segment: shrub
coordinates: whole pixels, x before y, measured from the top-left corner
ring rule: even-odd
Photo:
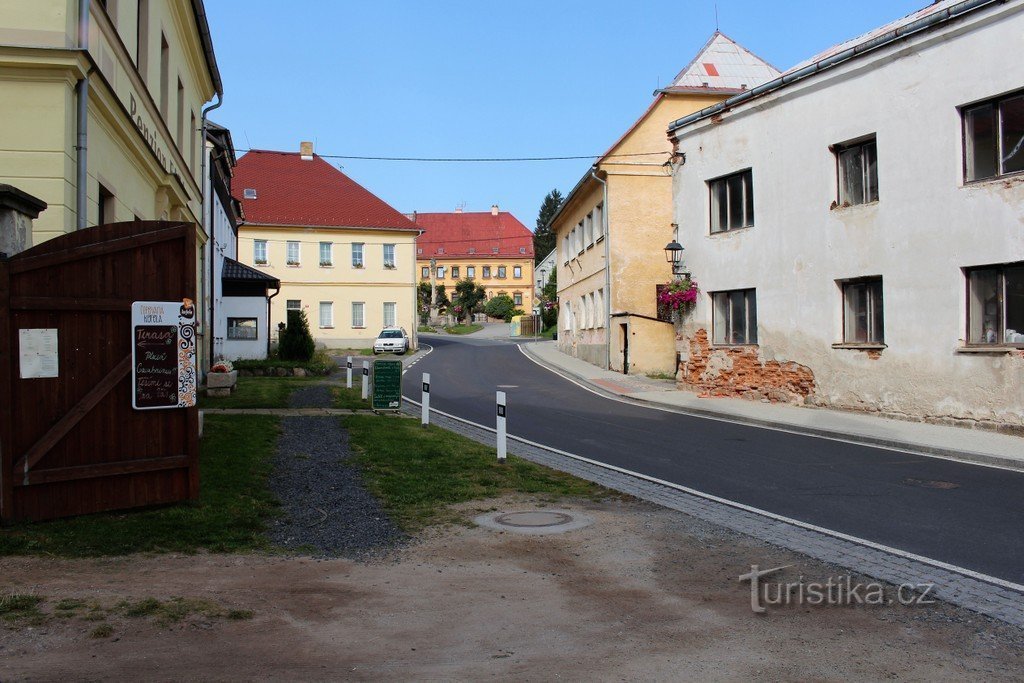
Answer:
[[[516,309],[513,299],[506,294],[499,294],[489,300],[484,307],[484,311],[489,317],[502,319],[507,322],[510,321],[513,314]]]
[[[315,344],[311,335],[305,311],[301,310],[288,310],[288,324],[281,334],[278,351],[281,360],[290,360],[309,361],[314,354]]]
[[[559,311],[557,305],[551,305],[545,304],[541,310],[541,317],[543,329],[549,329],[557,325]]]

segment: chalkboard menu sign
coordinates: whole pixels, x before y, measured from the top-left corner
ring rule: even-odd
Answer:
[[[194,305],[187,299],[182,302],[134,302],[132,308],[132,346],[133,354],[132,385],[133,407],[137,409],[150,409],[188,407],[195,405],[196,391]]]
[[[401,390],[403,365],[401,361],[395,360],[375,360],[373,364],[372,387],[372,395],[371,406],[373,410],[401,410],[402,392]]]

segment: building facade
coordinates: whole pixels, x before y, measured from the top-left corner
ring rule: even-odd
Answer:
[[[656,287],[671,279],[671,269],[664,259],[663,247],[673,239],[672,210],[671,146],[664,133],[669,122],[752,87],[778,74],[777,70],[717,31],[689,65],[683,69],[669,87],[659,91],[645,113],[578,182],[549,224],[556,235],[556,256],[560,318],[557,343],[562,352],[603,367],[626,373],[671,372],[675,362],[675,331],[670,323],[658,318]]]
[[[913,418],[991,426],[1024,428],[1024,85],[1024,70],[1012,68],[1000,46],[1019,44],[1024,27],[1024,1],[982,3],[945,0],[817,56],[756,92],[672,123],[669,131],[675,146],[674,211],[688,265],[703,291],[682,325],[680,379],[683,385],[709,394],[802,402]]]
[[[548,253],[545,257],[535,264],[534,269],[535,275],[534,279],[535,283],[534,285],[535,301],[539,302],[544,288],[548,283],[552,274],[556,272],[557,267],[556,258],[559,249],[555,248]]]
[[[313,337],[319,346],[331,348],[368,348],[384,326],[405,327],[415,348],[416,322],[416,238],[420,230],[404,216],[313,152],[308,144],[308,154],[252,150],[239,159],[233,183],[234,194],[241,202],[246,219],[239,232],[238,257],[243,263],[280,281],[280,292],[271,299],[270,322],[272,329],[287,321],[288,310],[305,310]]]
[[[502,212],[495,204],[489,212],[415,213],[412,218],[423,232],[417,244],[417,274],[419,282],[434,282],[438,285],[444,285],[449,299],[459,280],[472,279],[484,287],[487,299],[503,294],[510,296],[516,307],[528,313],[532,312],[536,299],[534,291],[534,256],[532,232],[509,212]]]

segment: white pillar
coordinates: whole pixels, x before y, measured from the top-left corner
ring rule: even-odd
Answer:
[[[500,462],[505,462],[507,450],[506,445],[506,394],[502,391],[496,391],[497,417],[497,457]]]
[[[422,378],[421,412],[421,425],[425,426],[429,425],[429,413],[430,391],[430,377],[429,373],[423,373]]]
[[[352,356],[347,356],[346,369],[346,387],[350,390],[352,387],[352,369],[353,367]]]
[[[362,370],[362,388],[361,397],[364,401],[368,399],[369,393],[370,366],[369,361],[363,361]]]

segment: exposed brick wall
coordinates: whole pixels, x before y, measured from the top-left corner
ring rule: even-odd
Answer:
[[[711,348],[706,329],[699,329],[689,340],[689,358],[680,362],[681,384],[709,396],[742,397],[751,399],[801,403],[816,390],[813,372],[807,367],[794,362],[765,361],[759,357],[759,350],[755,347],[741,347]]]

